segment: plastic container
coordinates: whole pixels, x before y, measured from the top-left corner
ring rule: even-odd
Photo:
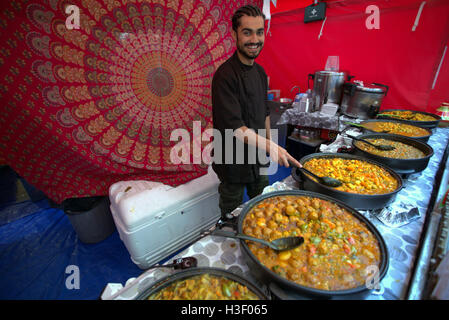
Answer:
[[[339,71],[339,56],[328,56],[326,63],[325,70],[328,71]]]
[[[113,233],[116,229],[110,209],[109,197],[89,197],[91,198],[68,199],[63,202],[63,208],[77,234],[77,235],[81,242],[86,243],[97,243],[105,239]]]
[[[310,89],[308,90],[307,90],[306,94],[302,96],[299,105],[299,110],[303,112],[312,112],[314,111],[312,107],[313,107],[312,101],[311,98],[311,93]]]

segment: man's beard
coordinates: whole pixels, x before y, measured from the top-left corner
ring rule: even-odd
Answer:
[[[239,44],[238,37],[237,40],[238,46],[237,44],[237,49],[245,58],[249,59],[253,59],[257,58],[259,54],[260,54],[263,47],[263,42],[253,43]],[[245,52],[245,47],[250,45],[259,45],[260,49],[255,53],[250,53],[246,51]]]

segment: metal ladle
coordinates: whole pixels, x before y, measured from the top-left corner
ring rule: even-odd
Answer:
[[[269,247],[276,251],[281,251],[290,250],[295,248],[299,246],[304,242],[304,238],[299,236],[295,236],[279,238],[272,241],[268,241],[261,239],[241,234],[223,230],[217,229],[210,233],[210,235],[215,236],[219,236],[247,240],[257,242]]]

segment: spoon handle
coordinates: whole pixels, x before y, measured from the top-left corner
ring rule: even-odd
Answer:
[[[322,178],[311,172],[307,169],[301,166],[301,167],[296,166],[291,162],[289,160],[290,165],[295,167],[300,170],[301,170],[306,173],[307,173],[312,176],[319,180],[320,182],[322,179]]]
[[[321,181],[322,179],[322,178],[313,173],[307,169],[303,167],[301,168],[299,168],[299,169],[312,176]]]
[[[364,126],[357,123],[349,122],[345,122],[345,124],[354,126],[356,127],[365,128]]]
[[[269,242],[262,239],[255,238],[250,236],[248,236],[241,234],[236,234],[233,232],[225,231],[220,229],[216,229],[209,235],[216,236],[220,236],[240,239],[253,241],[258,242],[270,247],[271,248],[275,249],[275,246]]]
[[[390,117],[399,118],[399,117],[394,115],[382,113],[378,113],[380,114],[377,114],[377,116],[386,116]]]
[[[377,114],[377,116],[384,116],[389,117],[394,119],[405,120],[412,120],[411,117],[412,116],[406,117],[402,117],[394,115],[389,114],[385,114],[379,113],[381,114]]]
[[[352,139],[363,142],[364,143],[365,143],[377,148],[378,146],[370,142],[352,135],[345,133],[345,135]]]

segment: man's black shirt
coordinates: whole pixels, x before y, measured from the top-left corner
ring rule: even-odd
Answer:
[[[213,168],[220,180],[232,183],[250,183],[255,181],[259,175],[259,164],[248,164],[248,149],[245,147],[244,164],[236,164],[236,156],[235,137],[233,140],[233,164],[225,164],[225,129],[235,130],[243,126],[253,129],[257,134],[259,129],[265,129],[265,120],[269,113],[269,108],[267,102],[267,95],[268,85],[266,73],[262,67],[256,63],[251,66],[243,64],[239,59],[236,51],[232,56],[219,67],[213,77],[212,88],[213,126],[220,132],[222,139],[222,160],[220,165],[216,159],[213,164]],[[220,146],[214,144],[214,150]],[[213,142],[218,142],[215,138]]]

